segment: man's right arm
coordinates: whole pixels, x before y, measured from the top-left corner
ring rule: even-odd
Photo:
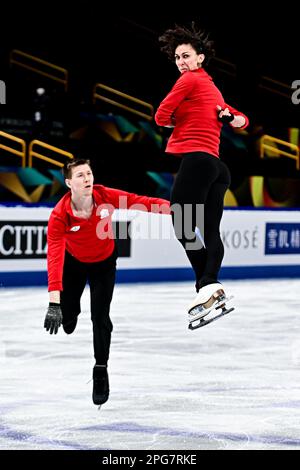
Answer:
[[[53,291],[49,291],[49,302],[54,303],[55,303],[59,304],[60,302],[60,292],[59,290],[55,290]]]
[[[48,227],[47,240],[48,244],[47,259],[48,281],[48,288],[49,294],[53,292],[52,296],[54,303],[60,297],[59,292],[62,291],[62,282],[63,268],[65,253],[65,224],[61,218],[52,213],[49,220]]]
[[[51,333],[49,334],[56,334],[62,322],[62,314],[60,304],[60,292],[62,289],[62,277],[65,249],[65,226],[63,221],[54,214],[51,214],[48,225],[47,242],[48,240],[47,264],[48,262],[48,280],[49,304],[44,322],[45,329]]]

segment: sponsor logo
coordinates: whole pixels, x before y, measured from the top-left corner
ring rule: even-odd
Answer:
[[[223,230],[221,233],[223,242],[225,249],[229,249],[238,250],[242,249],[245,250],[252,250],[258,248],[258,239],[259,233],[257,227],[254,227],[251,231],[250,229],[240,230],[237,229],[233,230]]]
[[[79,231],[81,227],[79,226],[73,226],[70,230],[70,231],[75,232]]]
[[[47,244],[46,238],[47,232],[47,222],[35,221],[1,221],[0,226],[0,259],[9,259],[46,258]]]
[[[300,254],[300,223],[266,223],[265,248],[265,255],[280,254]]]
[[[33,259],[46,258],[47,254],[47,221],[0,221],[0,259]],[[129,231],[129,222],[124,222],[118,221],[113,223],[113,229],[115,234],[119,257],[131,257],[131,240],[130,235],[125,239],[122,238],[122,234]],[[70,231],[78,231],[81,226],[73,226]]]
[[[108,217],[110,214],[109,215],[109,210],[107,209],[103,209],[99,212],[101,213],[99,214],[101,219]]]

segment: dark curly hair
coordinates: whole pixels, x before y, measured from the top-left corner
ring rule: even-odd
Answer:
[[[166,30],[158,39],[162,46],[161,51],[167,54],[168,58],[173,61],[175,56],[175,51],[178,46],[184,44],[190,44],[195,50],[197,54],[203,53],[205,56],[205,58],[202,65],[204,66],[208,64],[209,60],[215,55],[214,45],[213,41],[209,39],[209,34],[202,30],[197,28],[195,22],[192,22],[190,29],[184,26],[180,26],[176,24],[174,28]]]

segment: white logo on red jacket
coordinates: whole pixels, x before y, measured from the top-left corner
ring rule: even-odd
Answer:
[[[73,226],[70,230],[70,231],[75,232],[77,232],[80,228],[80,226]]]
[[[111,214],[109,214],[109,210],[104,208],[104,210],[103,208],[100,212],[100,218],[102,219],[107,217]]]

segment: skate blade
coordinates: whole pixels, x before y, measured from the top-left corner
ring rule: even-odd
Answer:
[[[205,309],[201,306],[197,306],[192,309],[188,314],[189,323],[191,323],[204,317],[214,310],[214,305],[207,309]]]
[[[102,406],[103,405],[98,405],[98,406],[97,410],[100,411]]]
[[[195,306],[189,313],[189,323],[191,323],[198,320],[203,318],[207,315],[215,310],[225,307],[226,309],[226,304],[233,299],[234,295],[227,297],[224,295],[210,307],[206,309],[201,305]]]
[[[197,320],[191,321],[188,327],[190,330],[194,330],[202,327],[211,323],[234,310],[234,307],[229,308],[231,309],[226,309],[224,306],[222,309],[222,312],[217,315],[206,320],[203,319],[205,318],[200,319],[198,324],[192,324]]]
[[[231,301],[234,297],[232,294],[231,296],[227,297],[225,296],[216,303],[213,307],[217,310],[217,309],[225,307],[226,309],[226,304]]]

